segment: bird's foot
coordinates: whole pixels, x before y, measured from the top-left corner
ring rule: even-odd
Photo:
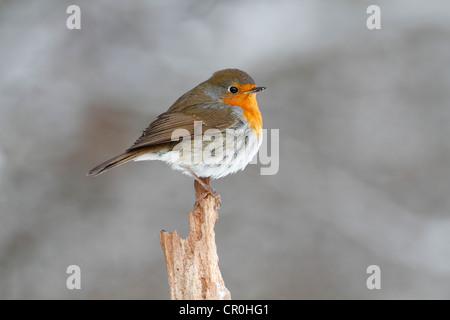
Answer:
[[[217,207],[220,208],[221,201],[221,197],[220,196],[215,190],[210,187],[209,183],[210,179],[208,178],[201,178],[196,175],[193,171],[186,167],[183,167],[187,172],[191,174],[198,183],[203,187],[203,191],[200,195],[196,197],[195,205],[198,205],[201,200],[202,200],[209,194],[213,195],[215,198]],[[198,191],[196,191],[196,194],[198,194]]]
[[[195,205],[198,205],[200,201],[201,201],[209,194],[213,195],[216,201],[216,204],[218,208],[220,208],[221,202],[221,198],[219,194],[213,189],[209,187],[208,189],[204,188],[206,189],[202,194],[201,192],[200,196],[196,198]]]

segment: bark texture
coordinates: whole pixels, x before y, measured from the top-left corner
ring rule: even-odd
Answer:
[[[171,300],[222,300],[231,299],[230,292],[225,286],[218,264],[218,259],[215,240],[214,224],[218,217],[217,209],[218,205],[217,199],[209,193],[205,196],[203,187],[196,181],[194,183],[196,199],[196,204],[194,205],[193,212],[189,212],[190,233],[186,239],[182,239],[176,231],[169,233],[163,230],[159,232],[159,236],[167,268],[170,290]],[[209,185],[209,179],[201,179],[206,183]]]

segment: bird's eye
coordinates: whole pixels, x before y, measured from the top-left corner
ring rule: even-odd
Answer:
[[[228,89],[228,91],[234,94],[238,92],[238,88],[234,86],[230,86]]]

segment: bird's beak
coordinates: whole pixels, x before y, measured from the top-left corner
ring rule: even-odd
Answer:
[[[246,93],[255,93],[262,92],[266,90],[266,87],[262,87],[263,86],[259,87],[255,87],[250,90],[245,92]]]

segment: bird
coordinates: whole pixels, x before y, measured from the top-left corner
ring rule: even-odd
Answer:
[[[173,103],[167,111],[159,115],[142,133],[133,145],[120,154],[98,165],[88,172],[87,176],[98,176],[106,171],[130,161],[161,160],[167,163],[174,169],[191,176],[201,184],[205,190],[204,195],[211,193],[220,201],[220,196],[209,185],[204,178],[217,179],[244,169],[257,153],[262,143],[263,136],[262,131],[263,119],[257,103],[256,94],[265,91],[266,87],[256,86],[252,77],[242,70],[231,68],[217,71],[208,79],[184,94]]]

